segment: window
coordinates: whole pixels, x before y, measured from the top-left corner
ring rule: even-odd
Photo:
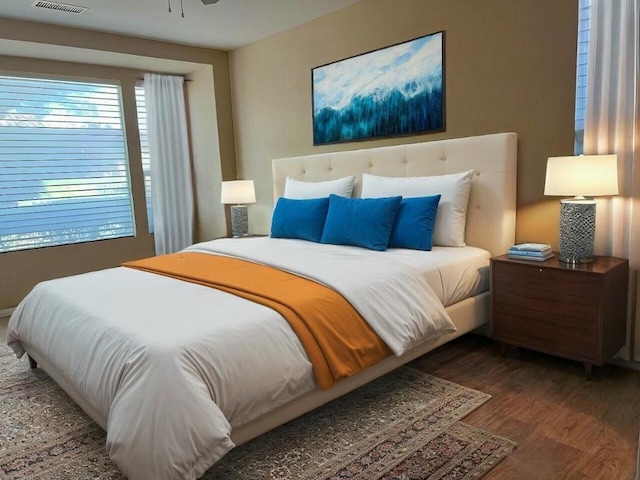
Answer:
[[[146,204],[148,223],[149,233],[153,233],[153,219],[151,199],[151,172],[148,140],[147,131],[147,122],[145,98],[145,94],[144,87],[136,85],[135,90],[137,111],[138,123],[140,139],[142,163],[144,177]]]
[[[120,87],[109,84],[0,76],[0,253],[34,248],[132,236],[135,232],[129,176],[127,152],[123,126]]]
[[[583,153],[583,147],[586,110],[587,88],[588,52],[589,42],[590,20],[591,0],[579,0],[577,59],[576,84],[575,121],[575,134],[574,151],[575,155]]]

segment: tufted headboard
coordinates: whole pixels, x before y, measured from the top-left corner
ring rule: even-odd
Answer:
[[[505,253],[515,240],[517,148],[517,135],[513,133],[501,133],[480,136],[331,153],[318,154],[272,160],[275,199],[283,195],[286,176],[305,181],[321,181],[356,175],[354,196],[360,196],[362,172],[383,176],[426,176],[456,173],[472,169],[476,172],[472,185],[468,208],[465,237],[466,244],[488,250],[493,256]]]

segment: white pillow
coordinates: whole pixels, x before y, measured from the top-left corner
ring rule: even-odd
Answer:
[[[334,180],[315,182],[300,181],[289,177],[286,178],[284,193],[284,197],[290,199],[310,199],[327,197],[332,194],[348,198],[351,198],[355,179],[355,175]]]
[[[416,177],[384,177],[363,173],[361,197],[386,197],[400,195],[406,198],[428,196],[440,194],[441,198],[438,206],[432,244],[442,246],[465,246],[465,238],[464,240],[467,207],[474,170],[453,174],[436,176]]]

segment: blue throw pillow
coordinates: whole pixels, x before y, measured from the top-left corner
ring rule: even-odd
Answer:
[[[395,224],[392,231],[389,243],[389,247],[394,248],[404,248],[428,251],[432,249],[433,235],[435,224],[437,210],[441,195],[410,198],[403,198],[401,202]]]
[[[387,247],[402,197],[370,198],[344,198],[332,194],[329,198],[329,206],[321,243],[358,246],[374,250],[385,251]]]
[[[308,199],[302,200],[295,199],[279,198],[273,213],[271,229],[271,237],[280,238],[290,238],[301,239],[316,242],[320,242],[322,235],[329,205],[329,198]]]

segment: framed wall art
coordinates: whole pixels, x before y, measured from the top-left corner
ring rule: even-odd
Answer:
[[[445,131],[444,30],[398,44],[348,58],[312,69],[313,135],[315,145],[319,145],[385,137]]]

